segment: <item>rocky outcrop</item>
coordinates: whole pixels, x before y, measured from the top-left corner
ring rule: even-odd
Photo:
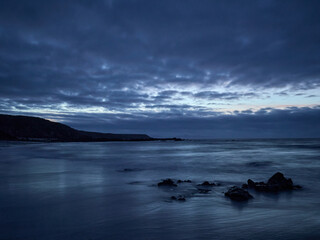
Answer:
[[[168,187],[177,187],[177,183],[176,185],[173,180],[169,178],[167,179],[166,179],[162,181],[157,184],[158,186],[159,187],[163,187],[161,186]]]
[[[206,194],[210,192],[212,190],[208,189],[202,189],[198,188],[198,193],[202,194]]]
[[[215,183],[211,183],[207,181],[202,182],[204,183],[198,184],[198,186],[205,186],[209,187],[212,186],[216,186],[216,184]]]
[[[181,195],[177,196],[179,197],[173,196],[171,196],[171,200],[180,201],[186,201],[185,197]]]
[[[192,181],[190,180],[178,180],[177,183],[192,183]]]
[[[238,201],[246,201],[253,198],[253,196],[247,191],[245,189],[234,186],[233,185],[225,194],[225,196],[230,198],[231,200]]]
[[[285,178],[284,176],[281,172],[277,172],[266,182],[268,183],[262,182],[256,182],[252,181],[254,180],[248,179],[247,184],[244,184],[243,187],[248,188],[252,188],[256,190],[256,191],[265,192],[275,192],[289,190],[299,189],[302,187],[298,185],[294,185],[292,179],[290,178]]]

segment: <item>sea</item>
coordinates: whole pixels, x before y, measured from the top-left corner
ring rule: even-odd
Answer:
[[[124,240],[183,239],[187,240],[196,239],[263,239],[282,240],[305,239],[320,239],[320,139],[294,139],[256,140],[197,140],[175,141],[73,143],[0,142],[0,240],[100,240],[119,239]],[[281,172],[296,184],[301,185],[303,189],[276,193],[261,193],[249,190],[254,198],[245,202],[235,202],[223,195],[231,186],[240,186],[250,178],[255,181],[267,181],[275,172]],[[180,183],[177,187],[158,187],[157,183],[167,178],[193,181]],[[198,191],[199,185],[204,181],[217,183],[206,194]],[[184,196],[185,201],[171,200],[171,196]]]

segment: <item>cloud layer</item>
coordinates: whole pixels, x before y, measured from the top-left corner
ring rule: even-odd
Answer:
[[[2,1],[0,12],[0,110],[4,113],[39,115],[65,121],[76,126],[83,116],[90,122],[103,121],[96,129],[103,131],[144,131],[140,126],[153,122],[162,133],[149,129],[154,134],[170,133],[169,125],[179,121],[189,132],[184,134],[197,137],[207,137],[191,130],[190,124],[200,123],[213,131],[215,124],[229,123],[231,133],[221,132],[216,135],[232,137],[232,130],[235,135],[252,136],[246,131],[240,133],[232,123],[249,118],[272,120],[278,111],[284,114],[296,106],[294,115],[318,111],[320,83],[320,34],[319,1],[220,1],[172,0],[154,1],[145,0],[91,1],[51,1],[10,0]],[[308,124],[308,118],[299,118],[300,124]],[[265,114],[261,114],[264,108],[272,108]],[[88,130],[90,124],[80,125]],[[71,121],[70,114],[76,117]]]

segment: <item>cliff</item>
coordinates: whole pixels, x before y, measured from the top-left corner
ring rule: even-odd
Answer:
[[[67,142],[74,141],[80,141],[87,142],[94,141],[145,141],[156,140],[144,134],[121,134],[103,133],[80,131],[63,124],[36,117],[21,116],[17,116],[0,114],[0,140],[10,140],[33,141],[63,141]]]

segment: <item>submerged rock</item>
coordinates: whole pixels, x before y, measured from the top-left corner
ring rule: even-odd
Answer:
[[[173,180],[169,178],[164,180],[163,181],[158,183],[159,188],[161,186],[176,187],[177,187],[177,183],[176,185]]]
[[[188,183],[192,183],[192,181],[190,180],[178,180],[177,183],[185,183],[183,182]]]
[[[125,168],[121,170],[118,171],[121,172],[131,172],[136,170],[134,169],[129,168]]]
[[[225,194],[225,196],[230,198],[231,200],[240,201],[246,201],[253,198],[253,196],[247,191],[242,188],[241,188],[234,186],[233,185]]]
[[[208,189],[198,189],[198,192],[202,194],[206,194],[210,192],[212,190]]]
[[[204,183],[198,184],[198,186],[216,186],[216,184],[215,183],[211,183],[207,181],[202,182]]]
[[[270,178],[269,179],[267,183],[261,182],[255,182],[248,178],[248,182],[247,186],[251,188],[253,188],[257,191],[266,192],[275,192],[287,190],[291,190],[303,188],[301,186],[297,185],[293,185],[293,182],[291,178],[285,178],[283,174],[281,172],[277,172]]]
[[[180,197],[179,196],[177,200],[180,201],[186,201],[185,197],[181,196]]]
[[[180,201],[186,201],[185,197],[180,195],[178,197],[174,196],[171,196],[171,200]]]

